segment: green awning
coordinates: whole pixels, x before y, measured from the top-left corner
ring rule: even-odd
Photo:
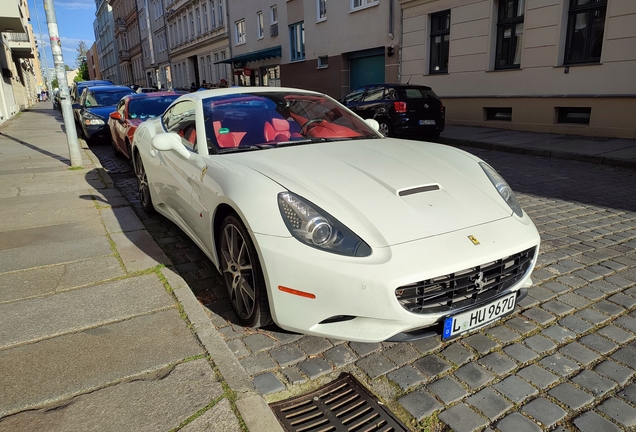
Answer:
[[[222,60],[214,63],[215,64],[225,63],[227,64],[240,63],[238,62],[244,63],[282,56],[282,50],[281,46],[273,47],[244,54],[237,55],[231,58]]]

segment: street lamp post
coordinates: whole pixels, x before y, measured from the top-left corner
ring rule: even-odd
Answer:
[[[50,39],[50,44],[56,72],[56,76],[58,80],[60,103],[65,125],[71,163],[72,167],[79,167],[83,166],[77,134],[71,105],[70,96],[62,52],[58,28],[54,8],[53,0],[44,0],[44,6],[47,20]]]

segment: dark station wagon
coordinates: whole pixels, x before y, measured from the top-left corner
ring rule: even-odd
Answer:
[[[437,139],[445,126],[445,108],[442,102],[430,87],[417,85],[399,84],[373,84],[355,89],[342,99],[342,103],[364,119],[376,119],[380,126],[380,131],[386,136],[406,136],[414,138],[426,138]]]

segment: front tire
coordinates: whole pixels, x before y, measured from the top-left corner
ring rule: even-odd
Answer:
[[[272,322],[264,279],[259,260],[251,238],[242,222],[235,215],[229,215],[224,220],[222,225],[219,251],[220,259],[220,268],[232,307],[238,318],[239,323],[243,326],[257,328],[265,326]]]
[[[137,151],[135,154],[135,161],[134,166],[138,189],[140,203],[144,211],[149,214],[152,214],[156,212],[154,207],[150,193],[150,190],[147,177],[143,163],[139,152]]]

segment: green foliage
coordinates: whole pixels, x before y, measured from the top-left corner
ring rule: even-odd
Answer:
[[[90,79],[87,62],[85,61],[80,64],[80,65],[78,69],[78,72],[75,78],[74,77],[74,82],[84,81]]]
[[[52,89],[59,88],[58,78],[54,78],[51,82]]]

